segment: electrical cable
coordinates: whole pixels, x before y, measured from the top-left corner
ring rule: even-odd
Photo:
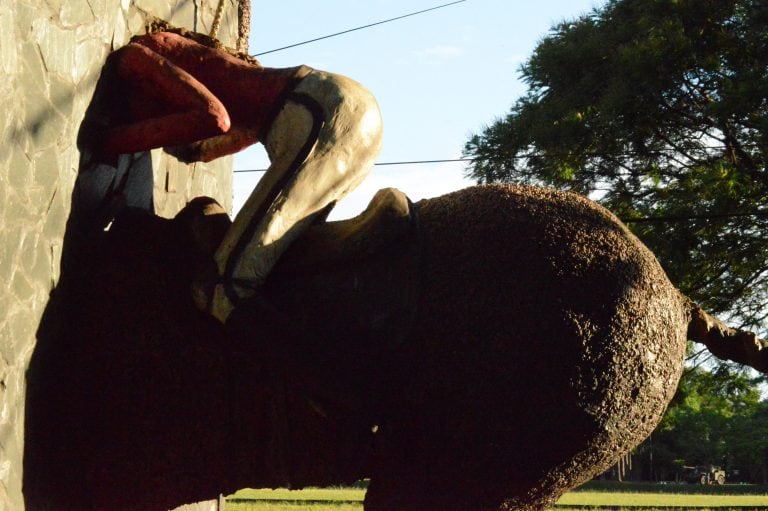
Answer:
[[[383,24],[435,10],[439,9],[467,1],[465,0],[458,0],[452,2],[440,5],[430,8],[414,12],[388,19],[350,29],[319,37],[297,43],[282,47],[263,52],[253,55],[256,57],[288,49],[326,39],[371,27]]]
[[[464,162],[473,162],[482,158],[478,158],[464,157],[463,158],[443,159],[433,159],[413,160],[386,162],[380,162],[373,164],[376,166],[390,166],[399,165],[422,164]],[[666,150],[659,150],[647,151],[646,153],[630,152],[608,155],[612,157],[629,157],[641,155],[663,155],[678,154],[673,148]],[[560,157],[571,156],[571,154],[546,153],[538,154],[531,154],[529,153],[508,157],[509,160],[521,160],[533,157],[539,156]],[[235,173],[264,172],[268,169],[240,169],[232,171]],[[594,157],[605,157],[607,154],[593,153],[582,155],[587,158]],[[722,150],[729,149],[725,146],[711,146],[703,149],[714,150]]]
[[[474,161],[474,158],[458,158],[456,159],[445,159],[423,160],[402,161],[388,162],[379,162],[374,164],[374,166],[388,166],[412,164],[444,163],[457,162],[463,162]],[[234,170],[233,173],[265,172],[269,169],[244,169]]]

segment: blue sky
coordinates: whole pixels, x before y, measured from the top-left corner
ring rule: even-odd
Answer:
[[[513,103],[525,90],[519,76],[519,66],[531,53],[536,44],[555,23],[578,16],[604,4],[604,0],[541,0],[530,2],[507,0],[468,0],[441,9],[259,57],[264,66],[287,67],[301,64],[349,76],[365,85],[378,99],[384,122],[384,145],[378,161],[386,162],[459,158],[467,137],[507,112]],[[269,2],[253,1],[250,53],[254,54],[439,5],[450,0],[274,0]],[[439,195],[474,184],[463,176],[465,165],[461,163],[377,166],[367,180],[336,208],[331,218],[343,218],[355,215],[363,209],[376,190],[390,186],[402,189],[413,201]],[[255,146],[235,156],[235,169],[263,169],[269,165],[262,146]],[[263,173],[235,173],[234,204],[237,211]]]

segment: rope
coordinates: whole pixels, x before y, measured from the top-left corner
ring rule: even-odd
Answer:
[[[210,34],[209,34],[211,38],[217,38],[217,35],[220,28],[223,10],[224,4],[224,0],[219,0],[216,10],[211,28]]]
[[[238,5],[238,38],[236,46],[237,51],[244,53],[248,52],[250,28],[251,16],[251,0],[239,0]]]

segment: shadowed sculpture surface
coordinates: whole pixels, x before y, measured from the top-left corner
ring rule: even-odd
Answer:
[[[196,311],[186,290],[200,254],[189,227],[200,219],[189,212],[172,221],[146,216],[120,218],[83,265],[93,265],[58,296],[69,323],[47,330],[67,340],[35,354],[28,421],[27,498],[30,504],[66,509],[165,509],[243,487],[333,485],[370,477],[366,510],[418,510],[545,509],[563,492],[603,471],[653,430],[673,393],[680,375],[690,314],[688,303],[670,283],[653,256],[611,213],[576,195],[530,187],[476,187],[418,203],[416,219],[388,206],[371,225],[383,225],[387,244],[356,234],[353,223],[319,224],[294,243],[267,280],[264,295],[275,315],[262,305],[237,309],[226,329]]]

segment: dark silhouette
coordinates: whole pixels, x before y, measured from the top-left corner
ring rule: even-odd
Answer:
[[[85,266],[60,287],[30,373],[25,480],[29,508],[94,510],[165,509],[245,487],[331,485],[371,477],[365,505],[368,510],[544,509],[566,490],[606,469],[654,428],[675,388],[682,366],[690,304],[671,285],[651,254],[610,213],[575,195],[534,188],[497,186],[473,188],[406,207],[395,192],[383,192],[362,218],[314,226],[288,250],[265,284],[266,304],[242,304],[225,327],[196,310],[186,290],[195,268],[228,227],[225,215],[200,215],[210,203],[200,198],[173,221],[127,211],[94,241]]]

